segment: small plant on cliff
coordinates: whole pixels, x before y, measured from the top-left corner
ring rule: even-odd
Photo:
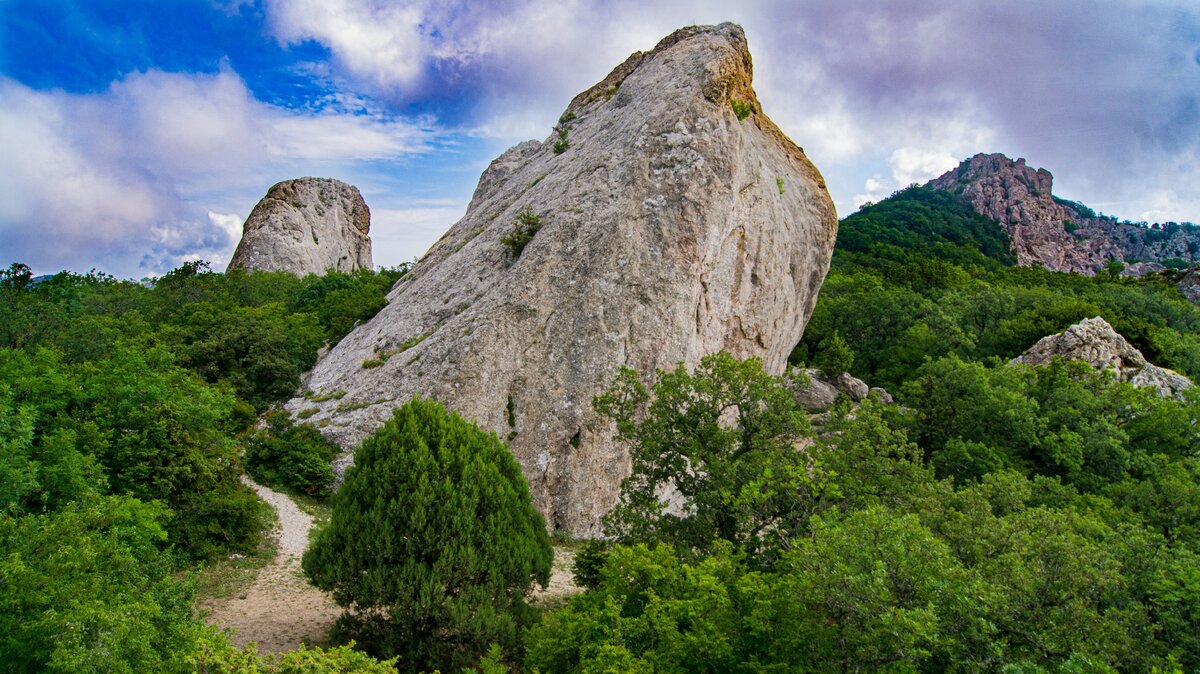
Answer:
[[[755,111],[754,105],[749,102],[733,99],[731,102],[731,106],[739,121],[741,121],[752,115]]]
[[[334,495],[331,522],[317,536],[303,559],[303,567],[318,587],[331,592],[340,605],[353,608],[339,620],[339,630],[376,655],[399,658],[401,671],[459,671],[477,663],[493,642],[514,654],[522,628],[533,617],[524,600],[533,582],[547,584],[553,552],[543,519],[535,508],[517,461],[495,434],[485,432],[435,402],[417,398],[394,412],[393,418],[362,444],[340,490]]]
[[[574,112],[568,112],[563,115],[553,129],[556,133],[558,137],[553,146],[553,150],[554,154],[561,154],[567,150],[570,146],[570,142],[568,136],[571,126],[570,122],[577,118]]]
[[[540,217],[531,210],[527,208],[519,212],[513,224],[513,229],[510,233],[500,237],[500,242],[508,248],[511,257],[514,261],[520,256],[526,246],[541,227]]]

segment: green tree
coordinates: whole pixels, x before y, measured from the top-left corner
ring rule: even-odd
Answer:
[[[854,352],[836,329],[832,334],[821,346],[816,357],[816,364],[827,377],[834,378],[848,371],[854,362]]]
[[[731,542],[766,564],[804,527],[824,488],[819,469],[798,445],[811,431],[806,413],[794,400],[783,379],[766,374],[759,359],[740,361],[724,352],[704,357],[693,374],[681,364],[671,372],[659,371],[650,394],[632,369],[623,368],[608,391],[593,402],[597,410],[615,421],[618,440],[631,442],[632,474],[622,483],[620,501],[604,520],[606,533],[625,543],[661,541],[673,545],[681,554],[703,554],[716,539]],[[681,501],[672,507],[667,500],[673,490]]]
[[[322,436],[320,432],[310,424],[293,425],[287,412],[270,412],[266,417],[267,428],[250,435],[245,442],[245,460],[247,471],[255,480],[266,485],[320,497],[328,495],[335,478],[330,464],[341,448]]]
[[[394,416],[361,445],[339,491],[334,496],[331,522],[319,532],[303,559],[303,567],[319,588],[332,591],[337,603],[352,608],[340,621],[342,631],[358,639],[366,649],[384,657],[398,656],[403,669],[440,669],[453,672],[476,662],[493,642],[515,651],[520,628],[532,617],[524,599],[532,583],[547,584],[553,555],[543,518],[534,507],[518,463],[499,439],[433,402],[416,398],[394,412]]]
[[[758,588],[771,585],[771,576],[746,579],[747,569],[729,543],[716,546],[711,556],[692,564],[684,563],[668,544],[652,548],[641,544],[632,547],[614,546],[601,572],[596,588],[572,598],[564,608],[547,616],[528,636],[526,664],[531,671],[573,673],[754,671],[738,669],[740,665],[758,658],[757,644],[746,641],[741,613],[751,601],[746,597],[770,596],[768,591],[749,593],[738,587],[744,580]]]
[[[164,508],[127,497],[102,497],[70,505],[55,513],[14,518],[0,513],[0,672],[107,672],[122,673],[191,671],[183,661],[195,648],[204,628],[193,616],[191,589],[176,577],[168,557],[159,548],[166,540]]]

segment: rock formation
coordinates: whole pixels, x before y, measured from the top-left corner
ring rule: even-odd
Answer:
[[[1193,384],[1186,376],[1148,362],[1140,351],[1130,344],[1101,317],[1086,319],[1070,327],[1062,333],[1043,338],[1021,356],[1010,362],[1036,366],[1049,364],[1054,357],[1086,362],[1097,370],[1110,370],[1122,381],[1127,381],[1138,387],[1154,388],[1161,397],[1178,397]]]
[[[961,195],[981,214],[998,222],[1009,235],[1013,254],[1019,265],[1039,265],[1052,270],[1092,274],[1112,260],[1127,263],[1126,274],[1139,275],[1162,269],[1161,261],[1171,258],[1192,259],[1200,249],[1200,228],[1174,223],[1163,225],[1145,226],[1096,215],[1092,210],[1078,203],[1058,199],[1052,194],[1053,178],[1048,170],[1028,167],[1023,159],[1012,160],[1002,154],[978,154],[928,184],[932,187]]]
[[[466,213],[390,292],[388,307],[353,331],[319,361],[306,381],[310,394],[287,403],[350,451],[409,397],[420,395],[439,400],[507,440],[522,465],[537,504],[552,528],[580,535],[597,534],[599,517],[612,506],[629,465],[627,449],[614,443],[612,425],[593,412],[591,398],[608,386],[621,364],[646,374],[681,362],[694,367],[702,356],[725,348],[737,357],[761,356],[770,372],[782,373],[815,303],[836,239],[836,214],[820,174],[797,147],[764,115],[751,85],[751,59],[742,30],[733,24],[677,30],[648,53],[635,53],[603,80],[574,98],[547,140],[523,142],[500,155],[483,174]],[[520,222],[528,243],[509,237]]]
[[[895,399],[885,390],[878,387],[871,387],[865,382],[847,373],[831,378],[826,376],[821,370],[809,368],[803,371],[809,381],[807,386],[797,387],[792,390],[793,398],[810,412],[820,412],[832,407],[842,394],[855,403],[861,402],[872,393],[878,394],[881,402],[892,404]]]
[[[371,269],[370,212],[357,187],[332,179],[307,177],[281,182],[273,186],[254,208],[244,224],[242,237],[228,267],[268,271],[286,271],[301,276],[311,273],[322,274],[329,270],[348,272],[363,268]]]
[[[1179,278],[1176,286],[1184,297],[1194,304],[1200,303],[1200,267],[1193,267]]]

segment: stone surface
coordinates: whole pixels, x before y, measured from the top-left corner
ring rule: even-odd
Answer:
[[[1028,167],[1023,159],[1013,160],[1002,154],[978,154],[928,184],[933,188],[953,192],[965,198],[977,212],[1000,223],[1010,237],[1013,254],[1019,265],[1039,265],[1052,270],[1093,274],[1113,259],[1127,264],[1126,275],[1140,275],[1162,270],[1161,261],[1170,258],[1192,259],[1200,249],[1200,229],[1175,224],[1146,226],[1098,216],[1089,209],[1077,203],[1056,199],[1053,194],[1053,177],[1048,170]]]
[[[613,442],[613,426],[592,411],[591,398],[608,386],[621,364],[648,373],[682,362],[692,368],[702,356],[724,349],[741,358],[759,355],[770,372],[782,373],[815,303],[836,239],[836,213],[819,172],[763,113],[751,85],[751,58],[741,28],[724,24],[678,30],[649,53],[636,53],[601,82],[574,98],[563,115],[569,146],[556,153],[559,134],[517,145],[496,159],[483,174],[466,213],[390,292],[388,307],[353,331],[315,365],[305,384],[314,393],[287,403],[347,449],[353,448],[414,394],[435,398],[509,441],[550,527],[577,535],[597,534],[599,517],[610,508],[629,469],[628,449]],[[501,241],[525,209],[539,216],[541,228],[515,260]],[[342,392],[345,396],[314,402],[309,399]],[[739,121],[733,102],[750,114]],[[347,452],[335,465],[340,469],[351,459]]]
[[[803,371],[809,381],[808,386],[792,388],[793,398],[810,412],[821,412],[833,406],[842,394],[855,403],[863,401],[871,393],[878,393],[882,403],[892,404],[895,399],[883,388],[872,388],[862,380],[845,373],[831,379],[818,369],[807,368]]]
[[[894,397],[886,390],[880,387],[871,387],[869,390],[869,394],[874,394],[878,396],[880,401],[881,402],[889,405],[894,404]]]
[[[1196,267],[1192,267],[1178,280],[1177,287],[1187,300],[1195,304],[1200,302],[1200,268]]]
[[[341,272],[372,268],[369,209],[356,187],[334,179],[306,177],[282,182],[273,186],[255,207],[243,225],[243,235],[228,267],[268,271],[285,271],[301,276],[311,273],[322,274],[330,270]]]
[[[1048,364],[1056,357],[1085,362],[1097,370],[1110,370],[1122,381],[1127,381],[1138,387],[1153,388],[1163,397],[1178,397],[1193,384],[1187,377],[1171,370],[1149,363],[1142,354],[1101,317],[1093,317],[1072,326],[1062,333],[1043,338],[1021,356],[1010,362],[1036,366]]]
[[[832,384],[826,381],[820,371],[815,369],[804,369],[810,383],[803,387],[796,387],[791,391],[794,399],[807,410],[811,412],[823,411],[834,405],[839,397],[839,390]]]
[[[843,373],[835,378],[833,383],[837,387],[839,391],[844,392],[853,402],[860,402],[867,397],[869,391],[869,387],[866,383],[859,379],[854,377],[848,373]]]

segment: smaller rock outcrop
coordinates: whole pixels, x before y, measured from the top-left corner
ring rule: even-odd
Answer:
[[[1022,355],[1009,363],[1037,366],[1048,364],[1056,357],[1085,362],[1097,370],[1109,370],[1115,373],[1118,379],[1143,388],[1153,388],[1163,397],[1180,397],[1183,391],[1191,387],[1192,383],[1186,376],[1148,362],[1140,351],[1131,344],[1101,317],[1093,317],[1071,326],[1062,333],[1044,337]]]
[[[1177,280],[1177,287],[1180,292],[1186,299],[1194,304],[1200,304],[1200,267],[1192,267]]]
[[[807,386],[792,388],[792,394],[795,400],[809,412],[821,412],[833,406],[842,394],[857,404],[865,399],[872,393],[877,394],[882,402],[890,405],[894,402],[892,396],[883,388],[873,387],[847,373],[843,373],[835,377],[828,377],[820,369],[803,369],[809,381]]]
[[[285,271],[301,276],[311,273],[322,274],[330,270],[345,272],[372,268],[369,209],[357,187],[334,179],[306,177],[282,182],[273,186],[255,207],[244,224],[242,238],[227,268],[269,271]]]

